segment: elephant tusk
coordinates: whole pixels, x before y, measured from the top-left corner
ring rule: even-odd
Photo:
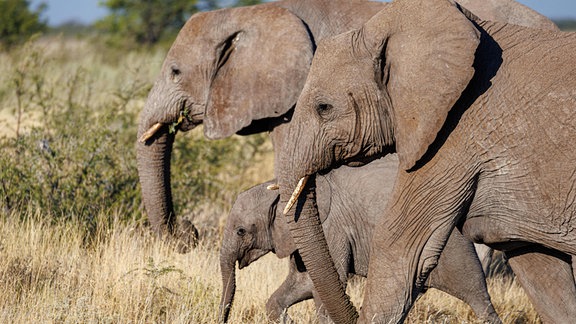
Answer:
[[[282,214],[286,215],[290,210],[293,206],[297,200],[299,196],[303,190],[306,183],[309,178],[309,176],[304,176],[304,177],[300,179],[291,197],[285,207]]]
[[[271,184],[266,187],[268,191],[269,190],[277,190],[279,189],[279,185],[275,183],[276,184]]]
[[[162,123],[156,123],[151,127],[139,138],[139,142],[144,143],[150,139],[163,125]]]

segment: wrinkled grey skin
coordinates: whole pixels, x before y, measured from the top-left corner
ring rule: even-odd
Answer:
[[[369,20],[363,27],[320,42],[306,84],[300,97],[287,135],[291,140],[277,160],[282,201],[287,200],[298,179],[343,164],[359,164],[396,151],[399,158],[399,173],[385,215],[375,228],[368,276],[360,322],[394,323],[403,321],[429,273],[434,267],[450,233],[456,227],[474,241],[505,251],[511,266],[544,322],[571,322],[576,316],[576,293],[570,260],[576,252],[576,233],[574,229],[576,170],[574,166],[576,151],[574,137],[576,126],[576,34],[540,30],[484,21],[463,13],[447,0],[397,0]],[[304,218],[303,213],[314,212],[314,195],[304,196],[287,216]]]
[[[375,161],[361,168],[342,167],[331,172],[317,177],[317,198],[319,214],[323,221],[322,226],[341,281],[345,285],[350,275],[354,274],[366,277],[370,250],[370,241],[374,225],[386,205],[387,199],[381,199],[388,196],[392,188],[392,180],[396,175],[397,160],[394,155]],[[231,210],[227,220],[220,251],[220,261],[223,269],[233,268],[238,261],[240,270],[285,243],[280,239],[288,233],[278,233],[286,230],[285,226],[277,225],[285,221],[281,216],[282,210],[279,205],[279,192],[266,189],[273,182],[266,182],[240,193]],[[482,269],[471,242],[464,238],[458,231],[454,231],[440,258],[438,267],[432,272],[425,286],[440,289],[461,299],[469,304],[482,321],[496,323],[500,321],[490,301]],[[284,315],[287,308],[301,301],[309,299],[316,295],[313,284],[298,253],[291,254],[289,275],[269,299],[266,306],[269,319],[276,322]],[[226,322],[232,305],[235,287],[235,273],[223,272],[223,293],[221,303],[221,320]],[[328,315],[321,316],[323,309],[320,299],[314,298],[321,319],[326,319]],[[383,191],[382,183],[390,183]]]
[[[276,153],[285,141],[285,131],[291,119],[294,106],[303,86],[317,42],[324,38],[358,27],[387,4],[362,1],[334,0],[287,0],[249,7],[220,10],[193,15],[181,30],[168,53],[140,117],[138,139],[153,125],[160,122],[161,128],[153,137],[137,144],[138,167],[144,205],[152,228],[159,236],[176,241],[181,251],[186,251],[198,236],[195,229],[188,221],[178,226],[172,202],[170,174],[170,160],[175,134],[170,134],[167,127],[181,119],[178,131],[187,131],[203,123],[206,138],[223,138],[235,133],[245,135],[269,130]],[[275,251],[280,256],[289,256],[297,246],[311,246],[300,241],[301,235],[294,233],[295,241],[291,236],[284,238],[292,242],[285,251]],[[293,228],[322,230],[318,224],[310,226],[303,223],[315,221],[304,217],[297,226],[292,222]],[[341,289],[320,289],[318,293],[345,298]],[[350,307],[337,304],[326,307],[344,310],[342,316],[353,317]],[[319,270],[317,276],[337,278],[336,270]],[[320,264],[329,261],[329,255],[316,258]],[[483,10],[484,3],[477,1],[476,6]],[[308,242],[316,246],[326,243],[322,242]],[[302,247],[305,259],[309,254]],[[308,271],[315,277],[315,270]],[[311,269],[316,267],[307,262]]]

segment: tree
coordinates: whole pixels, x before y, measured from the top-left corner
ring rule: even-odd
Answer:
[[[0,0],[0,44],[6,47],[10,47],[16,44],[24,42],[33,34],[44,31],[47,27],[46,22],[40,19],[41,14],[46,10],[46,4],[42,3],[34,10],[30,10],[30,1],[24,0]]]
[[[110,9],[111,14],[97,23],[98,27],[108,32],[135,39],[138,43],[145,44],[152,44],[156,43],[168,34],[177,32],[183,25],[189,16],[197,11],[195,0],[106,0],[99,3]]]
[[[111,14],[102,20],[95,25],[104,31],[133,39],[139,43],[149,45],[154,44],[166,37],[175,35],[194,12],[212,10],[220,8],[223,1],[215,0],[101,0],[100,4],[110,9]],[[237,0],[235,1],[226,1],[225,6],[240,6],[251,5],[261,3],[261,0]]]
[[[262,1],[260,0],[238,0],[235,6],[245,6],[254,5],[262,3]]]

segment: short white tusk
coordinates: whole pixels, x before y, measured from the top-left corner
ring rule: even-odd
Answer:
[[[161,123],[156,123],[151,127],[140,137],[139,142],[144,143],[154,136],[154,134],[164,125]]]
[[[288,213],[295,203],[303,190],[309,177],[310,176],[304,176],[304,177],[300,179],[290,199],[286,205],[283,211],[284,216]]]
[[[271,184],[266,187],[268,191],[269,190],[278,190],[279,188],[278,184],[274,183],[275,184]]]

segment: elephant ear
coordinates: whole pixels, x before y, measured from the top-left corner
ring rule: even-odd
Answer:
[[[220,57],[212,82],[204,118],[204,130],[206,138],[217,139],[227,137],[250,125],[254,121],[283,115],[294,106],[305,82],[313,54],[313,42],[307,28],[299,18],[286,9],[271,5],[249,6],[225,12],[228,17],[221,17],[221,25],[214,28],[229,28],[227,41],[221,45],[223,53]]]
[[[381,74],[383,84],[390,96],[396,148],[401,167],[406,170],[413,168],[426,152],[445,122],[448,114],[474,75],[473,63],[476,49],[479,43],[479,33],[468,19],[448,0],[398,0],[393,2],[372,18],[364,26],[365,39],[370,43]]]

